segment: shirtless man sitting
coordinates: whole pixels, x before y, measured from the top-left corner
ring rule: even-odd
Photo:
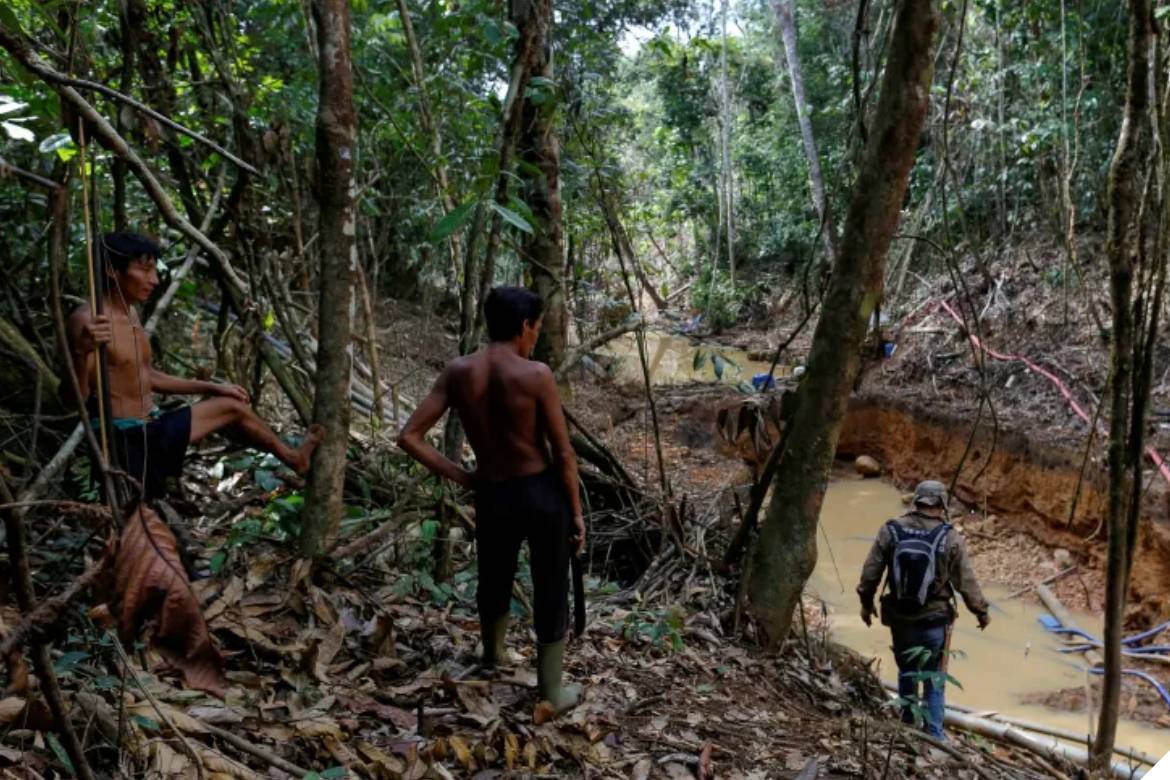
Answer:
[[[528,539],[534,595],[534,621],[538,644],[538,684],[540,696],[561,713],[579,703],[581,686],[561,684],[568,617],[569,557],[584,551],[585,529],[578,486],[578,471],[554,377],[548,366],[529,359],[542,327],[543,302],[535,293],[520,287],[496,287],[484,303],[490,345],[476,353],[453,360],[444,369],[435,384],[403,428],[398,443],[408,453],[435,474],[475,490],[478,573],[477,605],[480,617],[484,666],[494,666],[504,653],[512,589],[521,541]],[[458,414],[477,460],[476,472],[467,472],[428,443],[424,437],[450,407]]]
[[[96,397],[97,348],[106,345],[111,415],[110,425],[114,463],[142,484],[147,502],[166,495],[166,479],[180,476],[186,448],[213,432],[223,430],[239,435],[247,444],[272,453],[300,475],[308,471],[311,455],[324,433],[315,425],[298,448],[288,447],[252,409],[247,391],[236,385],[183,379],[163,373],[152,365],[150,341],[133,306],[145,302],[159,283],[156,265],[162,249],[148,238],[132,233],[113,233],[102,236],[99,243],[108,285],[100,315],[95,316],[87,303],[80,306],[68,317],[67,328],[71,359],[92,424],[97,425],[99,401]],[[202,395],[210,398],[169,412],[161,412],[155,403],[156,395]],[[62,394],[69,380],[62,381]]]

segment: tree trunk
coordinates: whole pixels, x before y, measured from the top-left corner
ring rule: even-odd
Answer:
[[[775,648],[786,637],[799,596],[816,560],[815,531],[849,396],[860,368],[862,343],[868,321],[881,294],[885,256],[895,230],[928,105],[933,73],[932,41],[938,22],[932,0],[901,0],[888,63],[883,76],[875,121],[853,191],[841,244],[812,344],[807,373],[799,389],[787,450],[791,455],[781,461],[753,561],[749,589],[753,609],[767,643]]]
[[[728,0],[721,0],[721,27],[722,33],[721,66],[721,119],[720,124],[721,136],[721,171],[723,212],[725,220],[728,256],[729,278],[733,289],[736,281],[734,207],[734,179],[731,164],[731,131],[732,117],[728,63],[727,36]]]
[[[1097,733],[1092,750],[1092,769],[1103,772],[1109,765],[1116,734],[1122,666],[1121,641],[1133,546],[1128,521],[1133,480],[1140,480],[1140,463],[1134,463],[1125,443],[1131,423],[1131,404],[1138,400],[1130,394],[1134,370],[1135,321],[1133,311],[1133,286],[1141,234],[1139,202],[1143,188],[1144,139],[1149,109],[1149,56],[1153,27],[1149,0],[1128,0],[1129,24],[1127,96],[1121,130],[1108,175],[1106,255],[1110,265],[1110,286],[1113,315],[1110,391],[1110,429],[1108,445],[1108,566],[1105,607],[1103,692]]]
[[[352,332],[354,316],[353,279],[357,263],[354,203],[354,165],[356,137],[356,115],[354,111],[349,12],[347,0],[314,0],[312,7],[318,35],[319,65],[319,101],[316,125],[317,197],[319,208],[320,300],[314,421],[325,428],[324,438],[314,454],[307,485],[302,550],[307,556],[317,555],[335,539],[342,514],[345,461],[350,415],[350,381],[352,361]]]
[[[437,194],[445,216],[457,207],[451,188],[448,169],[443,157],[443,146],[441,130],[434,117],[427,94],[423,59],[406,0],[397,0],[398,9],[411,58],[412,72],[418,94],[418,104],[421,123],[430,135],[431,150],[435,163],[435,177]],[[453,279],[457,279],[462,254],[459,230],[450,233],[448,241]]]
[[[513,21],[519,29],[531,28],[532,43],[527,64],[529,78],[538,77],[544,80],[536,93],[531,86],[526,92],[521,111],[521,135],[518,142],[518,155],[525,165],[521,167],[524,198],[534,217],[534,233],[526,237],[519,253],[530,271],[533,289],[544,301],[543,329],[536,350],[536,357],[556,369],[565,357],[568,339],[568,314],[565,296],[564,273],[564,229],[559,177],[560,155],[554,120],[556,102],[550,93],[553,88],[552,30],[553,20],[552,0],[527,0],[514,4]],[[514,12],[522,7],[524,12],[519,19]]]
[[[638,279],[642,289],[653,301],[660,312],[669,307],[667,302],[646,276],[645,270],[635,253],[627,232],[620,218],[611,193],[604,183],[599,172],[595,172],[595,178],[598,191],[597,196],[610,233],[615,253],[629,265]]]
[[[501,206],[507,205],[512,163],[521,126],[521,99],[527,90],[531,74],[530,65],[536,43],[533,25],[517,26],[519,34],[514,45],[513,61],[510,68],[508,88],[502,105],[500,126],[496,141],[497,162],[497,174],[494,193],[494,201]],[[502,221],[499,212],[493,212],[483,261],[480,269],[479,292],[476,304],[476,342],[484,327],[483,316],[483,306],[494,279],[495,261],[501,241]],[[510,14],[513,23],[524,18],[529,0],[512,0]]]
[[[827,201],[824,183],[804,90],[802,71],[797,49],[797,39],[794,15],[794,0],[774,0],[773,5],[778,27],[780,31],[790,79],[797,118],[808,166],[808,172],[814,206],[822,226],[822,238],[831,263],[836,254],[837,238],[836,225]]]

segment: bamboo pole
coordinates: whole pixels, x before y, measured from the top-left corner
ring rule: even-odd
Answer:
[[[89,197],[89,179],[88,175],[84,118],[78,118],[79,138],[79,153],[83,202],[84,228],[86,244],[89,305],[91,316],[97,317],[101,314],[101,304],[98,293],[98,274],[105,270],[95,264]],[[97,364],[95,375],[95,387],[98,411],[100,440],[103,459],[109,463],[108,425],[106,415],[106,396],[104,363],[101,346],[95,349]]]
[[[1036,737],[1009,723],[986,719],[949,708],[945,711],[944,724],[990,739],[1015,746],[1044,758],[1060,762],[1070,762],[1079,766],[1088,766],[1089,754],[1086,748],[1063,744],[1055,739],[1049,741]],[[1110,776],[1124,780],[1137,780],[1145,776],[1146,770],[1141,767],[1128,765],[1120,761],[1113,761],[1110,765]]]

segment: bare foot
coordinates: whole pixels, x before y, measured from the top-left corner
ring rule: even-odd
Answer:
[[[323,440],[325,433],[325,428],[319,424],[315,424],[310,427],[301,444],[294,453],[294,458],[290,465],[297,474],[303,476],[309,471],[312,453]]]

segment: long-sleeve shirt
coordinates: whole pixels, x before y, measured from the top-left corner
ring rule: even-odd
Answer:
[[[923,606],[913,612],[901,612],[895,608],[892,599],[883,601],[882,622],[886,624],[945,620],[949,623],[955,616],[952,602],[956,589],[969,610],[977,616],[987,614],[988,606],[971,565],[964,537],[953,527],[946,534],[940,545],[935,572],[935,581]],[[863,605],[872,611],[875,596],[890,562],[896,542],[893,534],[887,526],[883,525],[863,566],[860,582],[856,589]],[[928,532],[941,524],[941,520],[912,511],[892,521],[910,529]]]

